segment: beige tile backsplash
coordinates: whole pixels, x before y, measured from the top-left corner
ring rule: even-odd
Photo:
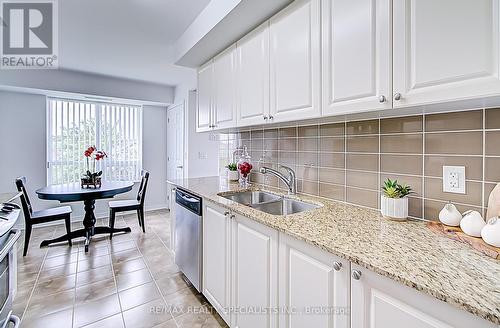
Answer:
[[[409,210],[412,217],[436,220],[440,209],[449,201],[453,201],[461,211],[474,209],[485,212],[489,193],[500,180],[500,108],[472,110],[463,112],[443,113],[336,123],[309,125],[291,124],[287,127],[264,129],[260,127],[235,133],[221,134],[220,159],[221,168],[227,164],[235,147],[246,144],[257,169],[259,165],[276,166],[280,164],[292,167],[297,174],[299,192],[356,204],[372,208],[379,208],[380,187],[384,179],[391,178],[411,185],[415,193],[410,197]],[[443,193],[442,188],[442,165],[462,165],[466,167],[466,194]],[[254,183],[284,188],[283,184],[275,177],[264,176],[255,170],[250,178]]]

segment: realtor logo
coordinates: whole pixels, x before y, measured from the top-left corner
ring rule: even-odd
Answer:
[[[29,1],[11,0],[0,0],[1,9],[0,14],[2,21],[0,64],[1,69],[50,69],[58,67],[57,53],[58,49],[57,22],[57,0],[33,0]]]

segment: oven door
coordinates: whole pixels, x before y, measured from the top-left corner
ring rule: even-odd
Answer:
[[[1,237],[0,238],[0,292],[0,327],[5,327],[10,322],[15,322],[16,318],[11,319],[13,296],[13,292],[15,288],[16,278],[15,266],[14,263],[17,255],[14,246],[21,234],[21,230],[12,230],[7,234]]]

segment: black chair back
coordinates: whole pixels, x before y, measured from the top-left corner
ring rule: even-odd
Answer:
[[[139,187],[137,198],[137,201],[139,201],[142,207],[144,204],[144,202],[146,191],[147,186],[149,178],[149,172],[145,170],[142,170],[141,173],[141,183]]]
[[[21,201],[25,218],[26,221],[30,220],[32,215],[33,211],[26,187],[26,177],[22,176],[24,177],[20,177],[15,180],[18,191],[22,193],[21,197]]]

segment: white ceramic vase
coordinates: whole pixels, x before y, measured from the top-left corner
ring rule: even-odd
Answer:
[[[403,221],[408,218],[408,197],[398,198],[390,198],[383,195],[381,197],[381,214],[385,217],[392,220]]]
[[[444,206],[444,208],[440,211],[439,216],[439,220],[444,224],[450,226],[459,226],[462,219],[462,215],[452,203],[449,203]]]
[[[482,228],[481,232],[481,236],[484,241],[488,244],[496,247],[500,247],[500,218],[498,217],[494,217],[489,219],[486,225]]]
[[[239,179],[239,175],[238,171],[234,171],[228,170],[227,173],[228,180],[233,181],[238,181]]]
[[[486,225],[486,223],[479,212],[472,210],[470,210],[463,213],[463,217],[460,223],[460,227],[465,234],[475,237],[481,237],[481,232],[482,228]]]

